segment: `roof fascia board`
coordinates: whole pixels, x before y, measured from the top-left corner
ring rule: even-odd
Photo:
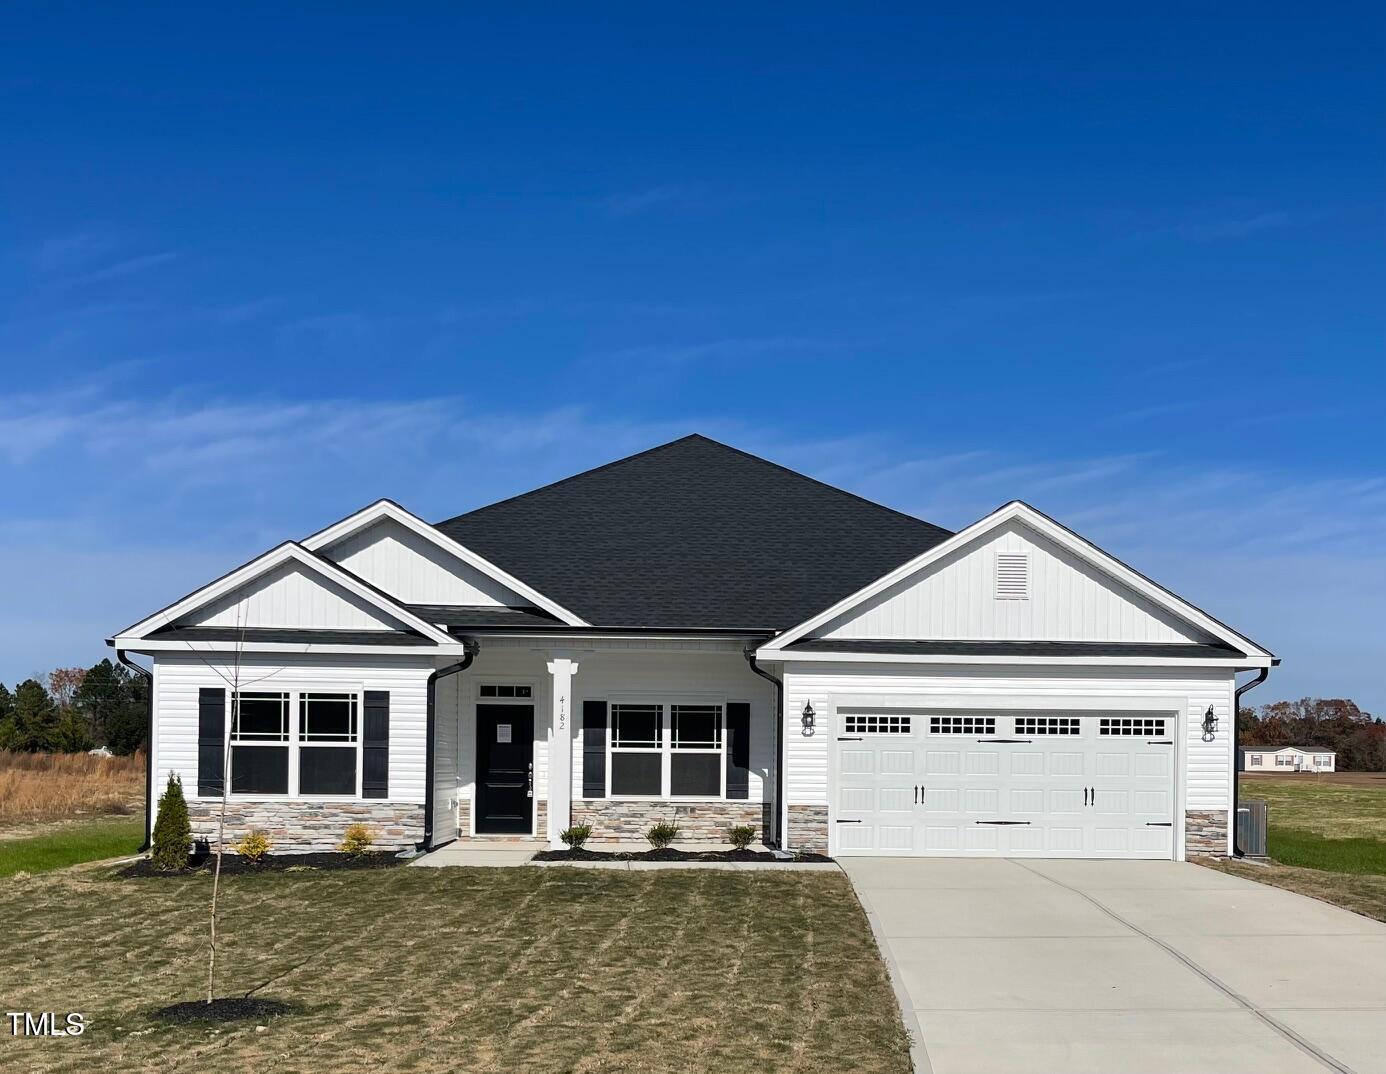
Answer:
[[[1189,621],[1211,635],[1247,653],[1249,658],[1270,658],[1271,654],[1258,645],[1142,575],[1087,540],[1021,501],[1012,501],[822,612],[782,633],[767,644],[764,651],[779,650],[968,544],[980,536],[1012,520],[1019,520],[1165,610]],[[1268,666],[1262,662],[1247,666]]]
[[[182,616],[227,594],[291,560],[342,587],[398,621],[414,629],[437,645],[452,645],[454,638],[365,583],[340,566],[313,553],[295,542],[286,541],[141,621],[119,632],[117,638],[136,639],[170,624]]]
[[[896,654],[840,652],[828,653],[777,650],[763,647],[756,651],[757,660],[820,664],[843,663],[1024,666],[1093,666],[1223,668],[1246,670],[1273,666],[1273,658],[1261,656],[1218,658],[1106,656],[1044,656],[940,654]]]
[[[403,657],[432,657],[464,653],[466,647],[457,639],[445,644],[422,646],[362,645],[331,643],[308,643],[212,641],[197,642],[151,639],[132,636],[118,635],[107,640],[107,645],[128,651],[151,654],[161,652],[202,653],[207,652],[277,653],[306,655],[321,654],[384,655]]]
[[[570,626],[589,626],[586,621],[426,522],[390,499],[382,499],[304,539],[301,543],[310,551],[319,552],[355,533],[386,518],[394,520],[463,562],[516,592]]]

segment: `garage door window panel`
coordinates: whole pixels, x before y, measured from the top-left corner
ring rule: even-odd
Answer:
[[[996,718],[991,716],[931,716],[929,722],[929,730],[931,734],[993,735],[996,731]]]
[[[1119,737],[1161,737],[1165,735],[1167,721],[1163,718],[1139,717],[1101,717],[1099,723],[1099,732],[1100,736]]]
[[[902,734],[907,735],[912,732],[912,718],[908,715],[880,714],[844,714],[844,734]]]

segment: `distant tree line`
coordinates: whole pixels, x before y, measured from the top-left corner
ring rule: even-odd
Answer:
[[[1367,771],[1386,771],[1386,722],[1362,711],[1352,700],[1305,698],[1297,701],[1282,701],[1254,708],[1242,708],[1238,715],[1239,741],[1242,747],[1261,746],[1278,749],[1288,745],[1336,750],[1336,768],[1340,770]]]
[[[148,695],[148,680],[105,658],[91,668],[59,668],[47,674],[45,682],[32,677],[11,690],[0,682],[0,750],[27,752],[81,752],[103,745],[116,754],[133,754],[145,744]]]

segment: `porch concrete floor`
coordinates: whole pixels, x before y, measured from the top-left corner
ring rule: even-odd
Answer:
[[[458,840],[409,862],[410,867],[516,867],[524,865],[535,853],[547,849],[547,842],[540,840]]]

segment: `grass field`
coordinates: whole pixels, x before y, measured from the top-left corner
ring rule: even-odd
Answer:
[[[84,1012],[90,1027],[81,1038],[4,1040],[7,1068],[29,1072],[105,1070],[204,1072],[235,1070],[395,1074],[417,1071],[686,1071],[909,1072],[908,1040],[868,926],[844,876],[824,873],[624,872],[553,869],[412,869],[235,877],[224,889],[225,972],[219,994],[252,994],[295,1004],[296,1012],[265,1024],[211,1029],[164,1026],[149,1016],[150,1009],[199,996],[204,980],[208,880],[204,877],[117,881],[107,866],[0,881],[0,920],[6,921],[5,1001],[9,1010]]]
[[[1242,776],[1239,784],[1241,798],[1261,799],[1268,802],[1270,827],[1310,832],[1326,838],[1337,839],[1355,837],[1386,839],[1386,773],[1334,773],[1320,775]]]
[[[142,807],[144,783],[144,755],[104,758],[84,754],[34,754],[0,751],[0,837],[56,820],[138,812]]]
[[[60,824],[41,834],[19,838],[0,840],[0,878],[22,872],[36,873],[61,868],[83,862],[134,854],[142,843],[144,834],[143,816],[130,817],[123,816],[97,819],[78,824]]]
[[[1242,777],[1239,788],[1242,799],[1265,799],[1269,810],[1268,852],[1272,860],[1268,865],[1235,862],[1216,863],[1214,867],[1261,882],[1288,888],[1386,921],[1386,773],[1337,773],[1320,775]]]

